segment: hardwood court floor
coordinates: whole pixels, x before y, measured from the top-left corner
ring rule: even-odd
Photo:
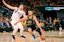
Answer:
[[[43,34],[46,36],[46,42],[64,42],[64,33],[60,36],[58,31],[54,32],[56,31],[50,32],[48,31]],[[18,33],[17,31],[15,38],[16,36],[16,38],[15,42],[35,42],[40,42],[40,38],[38,33],[34,31],[34,33],[37,37],[37,40],[35,41],[34,40],[32,36],[27,32],[24,32],[23,35],[27,37],[25,39],[20,37],[19,31]],[[11,38],[12,32],[11,33],[3,32],[5,33],[0,33],[0,42],[12,42],[12,36]]]

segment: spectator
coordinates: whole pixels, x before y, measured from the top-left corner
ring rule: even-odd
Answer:
[[[5,28],[6,32],[8,32],[12,31],[12,27],[9,21],[9,19],[7,19],[5,20],[6,30]]]
[[[55,30],[59,30],[59,25],[58,20],[54,26]]]
[[[49,29],[49,24],[47,20],[45,20],[44,24],[44,28],[47,32]]]
[[[5,31],[6,25],[5,27],[5,23],[3,19],[1,19],[1,27],[2,31]]]
[[[53,18],[49,17],[49,30],[53,30],[53,24],[52,19]]]
[[[0,32],[2,32],[1,23],[1,18],[0,21]]]
[[[62,25],[60,23],[59,32],[60,37],[62,34]]]
[[[60,22],[61,22],[59,18],[57,18],[57,21],[60,26]]]
[[[54,17],[53,24],[54,25],[55,25],[57,21],[56,17],[55,19]]]
[[[44,30],[44,23],[41,19],[39,22],[43,30]]]

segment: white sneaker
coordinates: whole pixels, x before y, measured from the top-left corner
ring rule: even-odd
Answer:
[[[32,37],[35,39],[33,40],[37,40],[37,37],[36,36]]]
[[[15,41],[12,37],[12,42],[16,42]]]

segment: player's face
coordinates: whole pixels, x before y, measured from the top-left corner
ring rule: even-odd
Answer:
[[[28,11],[28,15],[32,15],[34,13],[32,11]]]
[[[23,5],[20,5],[19,8],[21,10],[23,10]]]

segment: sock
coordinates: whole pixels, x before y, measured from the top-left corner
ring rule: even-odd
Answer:
[[[33,34],[32,35],[35,39],[35,35]]]
[[[15,35],[12,35],[12,37],[15,41]]]
[[[19,35],[22,36],[22,34]]]

